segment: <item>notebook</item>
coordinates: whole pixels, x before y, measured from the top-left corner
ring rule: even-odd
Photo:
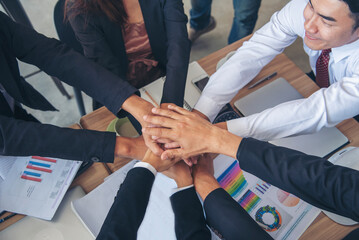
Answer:
[[[82,188],[78,186],[68,191],[60,205],[55,215],[51,221],[42,220],[32,217],[27,216],[0,232],[0,240],[6,240],[41,239],[61,240],[68,239],[73,239],[90,240],[94,239],[74,213],[71,208],[71,202],[86,195]]]
[[[303,98],[299,92],[283,78],[278,78],[272,82],[236,101],[234,105],[244,116],[248,116],[252,114],[258,113],[264,110],[275,106],[281,103],[298,99]],[[320,131],[316,133],[285,138],[269,141],[273,144],[280,146],[286,147],[300,151],[304,153],[321,157],[326,157],[348,143],[348,138],[335,127],[331,128],[324,128]]]

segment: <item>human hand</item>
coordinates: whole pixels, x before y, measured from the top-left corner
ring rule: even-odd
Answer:
[[[143,129],[144,133],[161,138],[167,138],[173,141],[177,142],[178,146],[168,143],[164,145],[166,148],[171,147],[180,147],[173,149],[168,149],[161,155],[162,159],[169,159],[173,158],[178,159],[184,159],[207,152],[211,152],[217,144],[219,138],[220,139],[223,130],[214,126],[213,125],[196,114],[174,105],[169,105],[167,110],[154,108],[152,111],[155,115],[148,115],[144,117],[145,121],[155,126],[160,126],[163,128],[155,127],[147,127]]]
[[[218,182],[214,177],[214,170],[213,161],[217,154],[203,154],[199,159],[197,164],[193,166],[192,170],[192,174],[195,188],[198,193],[201,197],[203,201],[204,201],[207,196],[214,190],[220,187],[219,183]]]
[[[179,161],[167,170],[162,172],[165,175],[170,178],[174,179],[177,184],[178,189],[179,188],[188,186],[193,184],[193,180],[189,166],[183,161]]]
[[[115,152],[115,163],[118,159],[123,158],[129,158],[141,160],[143,159],[148,148],[145,143],[143,136],[140,136],[136,138],[131,138],[118,136],[116,137]]]
[[[148,127],[151,126],[150,123],[144,121],[143,116],[152,114],[151,110],[154,106],[152,104],[141,98],[136,95],[132,95],[123,103],[122,108],[128,112],[135,117],[137,121],[141,124],[142,128]],[[160,144],[153,140],[149,134],[143,133],[143,138],[148,148],[150,148],[153,153],[159,156],[163,153],[163,151],[160,145]]]
[[[158,156],[153,153],[150,149],[148,149],[142,161],[142,162],[146,162],[152,165],[157,171],[158,172],[162,172],[168,169],[178,162],[179,161],[171,160],[163,160]]]

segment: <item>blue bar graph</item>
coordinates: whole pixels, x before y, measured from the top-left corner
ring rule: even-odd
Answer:
[[[36,162],[34,161],[30,161],[28,162],[32,165],[44,167],[49,168],[52,166],[49,164]]]
[[[24,170],[24,174],[33,176],[37,177],[41,177],[41,174],[33,172],[25,171]]]

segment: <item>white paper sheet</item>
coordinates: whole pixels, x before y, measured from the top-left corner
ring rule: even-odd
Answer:
[[[14,162],[5,180],[0,183],[0,209],[4,209],[11,212],[19,213],[47,220],[51,220],[57,209],[63,197],[71,183],[81,163],[80,161],[72,161],[53,158],[54,159],[45,160],[35,159],[31,157],[16,157]]]
[[[14,163],[14,161],[16,158],[17,157],[5,156],[0,156],[0,178],[4,181],[11,168]]]
[[[267,229],[267,233],[274,239],[287,240],[294,240],[299,238],[306,229],[319,214],[320,210],[307,203],[291,194],[287,193],[272,185],[263,181],[255,176],[240,169],[238,161],[229,157],[220,154],[214,161],[215,175],[221,186],[227,190],[232,196],[249,214],[256,222],[264,221],[258,224]],[[223,175],[226,170],[227,174]],[[221,184],[220,179],[223,179]],[[270,225],[271,227],[265,226]]]

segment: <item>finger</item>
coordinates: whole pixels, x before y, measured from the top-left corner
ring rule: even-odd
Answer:
[[[167,144],[168,143],[172,143],[173,141],[169,139],[165,138],[157,138],[156,141],[158,143]]]
[[[183,150],[181,149],[169,149],[171,150],[167,150],[162,153],[161,158],[163,160],[170,160],[177,161],[183,159]]]
[[[147,135],[146,137],[144,134],[144,138],[146,145],[155,155],[160,156],[163,152],[162,148],[156,143],[151,140],[151,138]]]
[[[193,114],[189,111],[176,105],[170,104],[168,107],[168,109],[178,113],[182,115],[189,115]]]
[[[146,121],[144,122],[151,124],[151,126],[159,126],[163,127],[172,128],[176,122],[175,120],[170,118],[161,116],[153,115],[146,115],[142,118]]]
[[[190,159],[193,164],[197,164],[198,162],[198,157],[196,156],[192,157],[190,157]]]
[[[179,148],[180,146],[181,145],[177,142],[174,142],[172,141],[168,143],[165,143],[164,147],[167,149]]]
[[[146,128],[142,128],[142,132],[148,135],[155,136],[158,138],[165,138],[173,140],[173,134],[171,129],[166,128],[148,127],[144,127]]]
[[[153,107],[152,112],[153,114],[158,115],[164,117],[170,118],[176,120],[178,120],[181,116],[182,115],[176,112],[168,109],[154,108]],[[168,105],[171,106],[173,105]]]
[[[188,166],[192,167],[193,166],[193,162],[189,159],[183,159],[183,160]]]

